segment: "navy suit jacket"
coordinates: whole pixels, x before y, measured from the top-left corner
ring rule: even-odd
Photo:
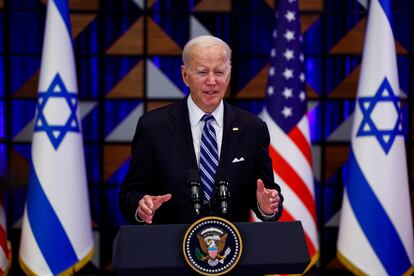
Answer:
[[[198,169],[193,144],[186,97],[185,99],[171,105],[146,113],[139,119],[132,143],[132,155],[129,169],[121,187],[119,197],[120,207],[123,214],[130,223],[136,223],[134,216],[140,199],[145,195],[155,195],[172,194],[172,198],[161,206],[155,213],[153,220],[153,224],[168,223],[191,223],[197,219],[190,200],[190,194],[187,183],[187,176],[190,169]],[[276,189],[280,192],[280,188],[273,180],[272,163],[268,153],[268,149],[270,141],[268,129],[265,123],[255,116],[245,111],[224,102],[224,123],[222,143],[219,164],[219,168],[225,168],[228,173],[229,189],[231,197],[229,207],[229,215],[224,217],[234,222],[249,221],[250,208],[261,218],[260,213],[257,208],[256,191],[256,182],[258,178],[262,179],[266,187]],[[274,219],[279,219],[282,212],[282,204],[283,198],[280,194],[281,199],[280,208]],[[221,216],[217,209],[212,208],[209,215]],[[236,158],[245,160],[240,162],[232,162]]]

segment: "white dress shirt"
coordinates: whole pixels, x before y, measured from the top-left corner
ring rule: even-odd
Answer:
[[[195,104],[190,95],[187,100],[187,104],[189,112],[189,118],[191,127],[192,137],[194,149],[196,156],[197,163],[199,166],[200,150],[200,144],[202,132],[205,122],[201,121],[202,118],[206,113],[203,111]],[[219,105],[211,114],[215,120],[211,122],[216,134],[216,139],[218,148],[219,158],[220,158],[221,149],[223,133],[223,127],[224,107],[223,100]]]

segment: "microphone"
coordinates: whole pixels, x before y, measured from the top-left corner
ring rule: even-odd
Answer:
[[[227,215],[229,210],[228,209],[229,201],[231,196],[229,191],[228,190],[228,184],[229,186],[228,177],[228,173],[226,169],[220,168],[219,168],[216,174],[216,178],[217,182],[216,181],[217,197],[217,202],[218,200],[220,210],[222,215]]]
[[[190,169],[192,170],[188,170],[187,177],[187,183],[190,193],[190,200],[193,206],[196,216],[200,216],[201,205],[200,186],[201,186],[199,172],[194,169]]]

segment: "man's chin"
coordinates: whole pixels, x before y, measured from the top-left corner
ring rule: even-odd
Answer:
[[[204,106],[206,110],[203,110],[207,112],[212,112],[217,108],[220,103],[221,99],[219,98],[216,99],[207,101],[204,102]]]

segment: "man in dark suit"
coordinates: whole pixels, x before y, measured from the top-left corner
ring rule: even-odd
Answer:
[[[132,144],[132,158],[128,172],[122,184],[119,197],[120,207],[127,220],[132,223],[191,223],[197,218],[190,202],[190,192],[187,184],[189,171],[200,170],[201,179],[202,215],[222,215],[217,207],[216,193],[217,179],[213,180],[217,171],[224,171],[230,193],[229,212],[225,217],[232,221],[248,221],[251,208],[261,220],[276,220],[281,216],[283,199],[278,185],[274,183],[272,165],[268,152],[270,140],[266,124],[254,115],[230,105],[223,101],[230,80],[231,70],[231,51],[228,45],[220,39],[212,36],[200,36],[189,41],[184,48],[183,53],[182,77],[184,82],[190,89],[190,95],[183,100],[171,105],[144,114],[139,120]]]

